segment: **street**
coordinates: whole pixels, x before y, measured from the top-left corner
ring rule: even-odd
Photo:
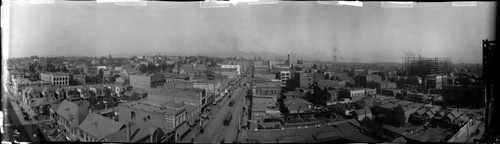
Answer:
[[[247,89],[238,87],[237,84],[235,89],[230,93],[232,95],[230,99],[227,95],[216,107],[218,107],[216,113],[207,120],[203,121],[204,132],[193,139],[195,143],[218,143],[224,140],[224,143],[231,143],[236,141],[238,137],[238,128],[239,122],[243,117],[243,107],[246,107],[246,101],[245,97],[247,93]],[[232,119],[228,127],[222,124],[225,116],[227,112],[232,112]],[[229,107],[229,101],[234,98],[234,103],[233,107]]]
[[[15,140],[19,142],[38,142],[41,140],[37,137],[34,137],[34,134],[37,133],[37,129],[38,129],[36,124],[28,124],[21,119],[23,115],[20,115],[20,111],[19,106],[15,105],[15,102],[11,101],[11,97],[13,96],[8,93],[4,91],[2,92],[5,97],[4,102],[5,107],[3,109],[5,115],[4,117],[5,121],[4,119],[5,132],[2,137],[2,141],[13,141]],[[16,129],[19,133],[19,137],[14,137],[14,132]],[[40,134],[37,135],[41,136]]]

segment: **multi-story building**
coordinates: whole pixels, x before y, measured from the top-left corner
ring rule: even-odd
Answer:
[[[16,79],[24,79],[24,73],[23,72],[13,71],[9,73],[10,75],[10,80],[12,81]]]
[[[339,96],[342,98],[349,98],[351,99],[355,97],[362,97],[366,95],[366,91],[365,89],[361,89],[345,88],[341,88],[339,92]]]
[[[404,69],[408,76],[415,76],[424,77],[428,75],[437,74],[445,74],[450,71],[450,67],[451,63],[449,58],[427,58],[419,56],[417,57],[404,57],[403,59],[404,61],[403,66],[404,64]]]
[[[345,87],[346,83],[344,81],[334,80],[318,80],[318,86],[321,88],[337,88],[335,89]]]
[[[98,114],[91,111],[81,123],[78,128],[77,133],[79,133],[77,136],[80,141],[89,142],[97,142],[101,141],[106,138],[106,136],[117,132],[126,127],[123,123],[115,121],[111,119]]]
[[[143,100],[139,101],[135,101],[121,104],[117,107],[115,109],[119,116],[119,122],[133,122],[139,124],[145,125],[152,128],[160,128],[164,131],[168,133],[175,133],[175,130],[187,120],[186,108],[177,104],[178,105],[167,104],[167,105],[149,101]]]
[[[446,81],[443,81],[443,76],[439,75],[435,75],[435,74],[433,75],[428,75],[426,76],[424,84],[426,85],[425,88],[428,89],[442,89],[443,87],[443,83]]]
[[[85,67],[83,70],[83,71],[85,75],[89,75],[94,76],[92,75],[97,75],[99,71],[98,71],[97,67]]]
[[[402,126],[406,125],[409,119],[411,114],[412,114],[424,106],[424,104],[401,100],[393,99],[390,100],[382,101],[382,103],[375,105],[374,106],[373,110],[375,113],[388,115],[386,119],[389,124],[396,126]],[[401,117],[405,117],[402,120]]]
[[[291,74],[290,71],[280,71],[280,79],[283,84],[284,84],[291,78]]]
[[[89,107],[88,102],[85,104],[81,102],[77,102],[75,103],[65,100],[60,103],[60,104],[56,106],[54,111],[52,111],[51,116],[57,123],[59,125],[63,127],[60,127],[62,132],[66,134],[67,138],[71,140],[75,140],[79,139],[80,135],[82,132],[79,127],[80,125],[89,113]],[[96,140],[90,139],[89,141],[98,141]]]
[[[288,54],[288,61],[289,67],[292,67],[297,64],[297,60],[298,61],[295,54]]]
[[[49,73],[40,73],[40,79],[43,81],[48,81],[52,83],[54,85],[69,85],[69,74],[65,73],[59,73],[61,72],[55,73],[47,72]]]
[[[235,77],[239,75],[241,75],[241,66],[239,65],[220,65],[220,73],[223,75],[229,76],[227,77],[230,78],[230,79]]]
[[[301,98],[293,98],[291,99],[287,99],[283,102],[289,112],[287,117],[290,118],[294,117],[298,117],[307,118],[312,116],[315,114],[309,114],[314,111],[311,109],[312,103],[308,101]],[[288,121],[287,119],[286,121]]]
[[[58,103],[57,98],[54,93],[57,88],[57,86],[30,86],[23,89],[22,95],[20,103],[20,106],[24,108],[28,114],[29,118],[35,118],[40,119],[46,117],[44,116],[48,116],[50,103],[51,104],[56,103]]]
[[[429,97],[429,95],[427,94],[419,93],[407,92],[403,92],[403,93],[396,95],[396,98],[406,100],[417,102],[419,102],[428,101]]]
[[[454,85],[450,86],[447,86],[443,88],[443,99],[445,103],[461,107],[470,106],[477,108],[484,107],[484,87],[477,85],[461,86]]]
[[[180,74],[182,74],[186,75],[190,78],[192,78],[196,76],[202,75],[206,75],[205,70],[204,70],[200,68],[196,68],[196,65],[194,64],[189,64],[187,65],[181,65],[178,70]]]
[[[21,94],[23,89],[29,86],[38,86],[51,85],[52,83],[48,81],[31,81],[27,79],[14,79],[12,82],[11,92],[15,95],[18,96],[23,95]]]
[[[187,81],[185,80],[189,77],[186,75],[175,73],[164,73],[163,76],[164,74],[165,82],[168,83],[172,82]]]
[[[281,91],[281,87],[279,83],[269,82],[265,82],[261,83],[255,83],[255,84],[252,89],[253,95],[279,95]]]
[[[163,86],[165,81],[163,76],[165,75],[161,74],[143,74],[139,75],[135,74],[134,75],[130,75],[130,85],[134,88],[148,89],[149,88],[155,88],[159,86]]]
[[[303,73],[301,74],[300,75],[300,80],[299,78],[300,85],[298,86],[305,88],[306,88],[310,87],[313,83],[313,74],[311,73]]]
[[[253,121],[254,120],[258,120],[263,121],[263,119],[272,118],[277,118],[281,116],[281,114],[279,108],[277,104],[277,95],[270,95],[266,96],[258,95],[254,95],[252,98],[252,108],[251,112]]]
[[[371,83],[380,83],[382,82],[382,78],[380,76],[376,75],[358,75],[360,76],[356,76],[355,79],[356,85],[357,85],[361,87],[368,87],[368,84]]]
[[[205,90],[201,89],[193,88],[186,89],[170,88],[160,88],[158,89],[149,89],[148,92],[148,98],[150,101],[154,101],[160,103],[160,102],[164,103],[172,101],[182,103],[186,105],[190,105],[195,107],[195,109],[194,113],[200,113],[203,108],[208,105],[208,97]]]
[[[380,92],[378,93],[384,95],[389,96],[396,97],[397,94],[401,92],[401,90],[397,89],[384,88],[379,90]]]

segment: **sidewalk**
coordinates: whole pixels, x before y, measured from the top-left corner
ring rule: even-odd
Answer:
[[[23,126],[28,134],[31,140],[31,142],[37,142],[40,140],[37,138],[32,137],[36,134],[37,130],[31,126],[27,126],[30,125],[36,124],[39,122],[35,121],[31,122],[29,121],[25,121],[20,108],[18,104],[13,101],[10,100],[10,98],[13,96],[7,96],[9,97],[9,100],[8,100],[12,106],[13,110],[18,118],[21,125],[23,125]]]
[[[475,132],[479,125],[481,125],[482,121],[478,121],[476,120],[474,124],[474,125],[469,126],[468,131],[467,131],[459,137],[458,137],[452,142],[464,143],[462,142],[467,142],[470,138],[474,132]]]

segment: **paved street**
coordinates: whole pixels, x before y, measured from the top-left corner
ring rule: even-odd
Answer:
[[[227,95],[214,109],[216,112],[212,117],[211,115],[209,120],[203,121],[204,132],[193,139],[195,143],[220,143],[223,139],[225,143],[231,143],[237,140],[238,134],[238,128],[237,126],[243,115],[243,108],[246,103],[245,97],[247,93],[247,89],[236,86],[236,88],[231,93],[232,97],[230,99]],[[231,112],[233,117],[231,121],[229,126],[223,125],[223,121],[227,112]],[[228,106],[231,99],[235,100],[233,107]]]
[[[5,132],[2,137],[2,140],[9,141],[13,141],[15,140],[21,142],[40,142],[40,137],[39,139],[40,134],[37,135],[37,137],[34,137],[34,134],[38,133],[36,123],[26,121],[23,119],[21,111],[19,107],[15,102],[10,100],[14,97],[7,92],[3,91],[5,106],[3,109],[5,115],[4,117],[5,121],[4,126],[5,124]],[[16,138],[15,138],[13,134],[16,129],[20,133],[20,137]]]

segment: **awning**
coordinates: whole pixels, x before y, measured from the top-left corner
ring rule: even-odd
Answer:
[[[185,123],[183,124],[176,129],[176,133],[182,136],[182,135],[186,134],[186,131],[187,133],[190,129],[190,127]]]

